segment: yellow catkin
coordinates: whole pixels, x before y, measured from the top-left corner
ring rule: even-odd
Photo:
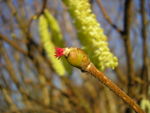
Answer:
[[[147,113],[150,113],[150,101],[147,99],[142,99],[141,104],[142,105],[140,105],[142,109],[146,111],[147,109]]]
[[[89,55],[93,63],[102,71],[109,67],[113,69],[118,65],[118,59],[111,53],[109,47],[108,49],[108,44],[106,35],[104,34],[103,30],[100,26],[100,25],[96,19],[96,17],[92,12],[91,7],[88,0],[63,0],[63,1],[67,7],[73,19],[73,23],[74,23],[77,29],[79,37],[79,39],[85,50]]]
[[[55,45],[59,47],[64,47],[63,34],[62,36],[61,30],[57,21],[53,16],[54,15],[50,15],[52,14],[46,9],[44,12],[44,16],[46,17],[48,24],[48,28],[49,26],[52,36],[52,40]]]
[[[61,32],[60,26],[59,25],[57,21],[51,13],[46,9],[44,12],[44,15],[47,21],[49,29],[51,32],[52,41],[55,45],[56,47],[60,47],[64,48],[65,46],[62,33]],[[72,71],[72,67],[67,63],[66,59],[62,58],[61,59],[66,70],[69,75],[71,75]]]
[[[66,74],[65,68],[64,67],[61,61],[61,60],[56,59],[54,55],[55,53],[55,47],[52,41],[51,40],[51,35],[49,31],[48,30],[48,25],[47,21],[43,15],[42,14],[39,18],[39,31],[41,39],[41,41],[46,52],[51,62],[54,69],[58,75],[62,75],[61,76]]]

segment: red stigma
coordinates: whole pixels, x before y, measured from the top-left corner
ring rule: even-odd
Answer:
[[[62,48],[55,48],[55,57],[59,58],[64,55],[64,53],[63,55],[64,49]]]

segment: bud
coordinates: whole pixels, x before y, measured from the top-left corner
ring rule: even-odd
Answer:
[[[56,55],[55,56],[60,58],[61,56],[65,56],[68,62],[69,63],[73,66],[78,68],[82,70],[85,70],[90,63],[90,58],[89,60],[88,56],[82,49],[78,48],[63,48],[65,49],[61,48],[56,48],[56,53],[55,51]]]

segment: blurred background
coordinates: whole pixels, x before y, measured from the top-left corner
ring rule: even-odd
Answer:
[[[39,18],[43,13],[46,8],[52,16],[53,15],[55,22],[59,25],[59,30],[55,34],[53,30],[48,31],[52,33],[51,38],[53,46],[68,47],[72,46],[82,48],[72,19],[66,7],[61,0],[0,0],[0,113],[75,113],[131,113],[133,112],[126,103],[125,103],[106,87],[94,78],[86,73],[81,72],[79,69],[71,67],[63,58],[59,60],[66,63],[63,63],[67,66],[65,68],[66,74],[62,76],[59,75],[59,70],[55,69],[55,68],[59,67],[59,64],[55,64],[48,56],[44,48],[41,38],[39,27]],[[150,34],[150,0],[89,0],[92,10],[108,38],[110,50],[118,57],[119,63],[118,67],[113,70],[108,68],[104,73],[131,97],[148,113],[150,113]],[[58,33],[62,39],[60,43],[56,44],[57,38],[53,39]]]

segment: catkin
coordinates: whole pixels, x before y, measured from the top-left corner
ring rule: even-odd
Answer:
[[[44,12],[44,16],[46,17],[48,23],[48,27],[50,28],[51,33],[53,42],[56,46],[60,47],[64,47],[64,43],[63,38],[61,31],[61,30],[57,21],[53,16],[54,15],[50,15],[52,14],[46,9]]]
[[[92,13],[91,8],[91,7],[88,0],[63,0],[63,1],[67,7],[73,19],[73,22],[77,28],[78,34],[79,39],[85,50],[89,55],[90,58],[95,65],[102,71],[109,67],[113,69],[118,65],[118,59],[111,53],[109,47],[108,49],[108,44],[106,35],[105,35],[103,30],[100,26],[100,25],[96,19],[96,16]]]
[[[57,74],[62,76],[66,74],[66,72],[61,60],[56,59],[54,55],[55,53],[55,47],[52,41],[51,40],[51,35],[48,29],[48,25],[47,21],[43,15],[42,14],[39,18],[39,30],[41,41],[46,52],[52,64],[52,66],[56,72]]]
[[[46,9],[45,8],[44,15],[47,21],[48,25],[48,27],[51,33],[52,41],[56,47],[60,47],[64,48],[65,46],[62,33],[59,25],[58,22],[50,12]],[[72,67],[67,63],[66,59],[62,58],[61,57],[61,61],[62,61],[64,66],[66,70],[68,75],[71,75],[72,73]]]

